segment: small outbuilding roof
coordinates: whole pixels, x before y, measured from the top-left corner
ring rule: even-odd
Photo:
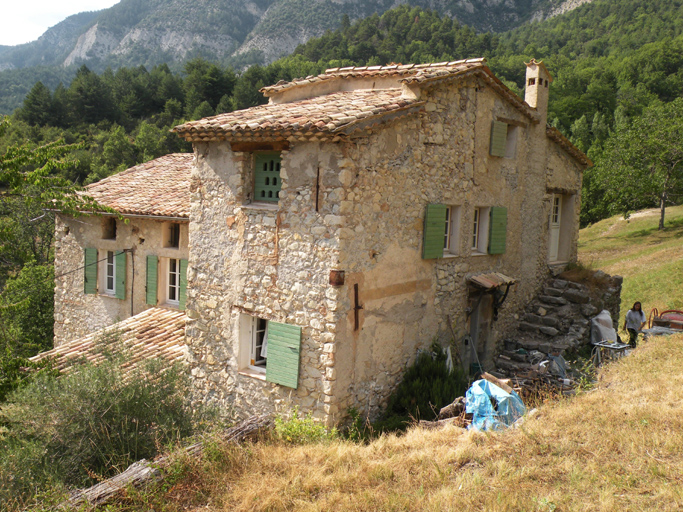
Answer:
[[[167,155],[134,167],[108,177],[96,183],[87,186],[84,193],[93,198],[103,205],[114,209],[123,215],[139,215],[190,219],[190,176],[195,155],[176,153]]]
[[[49,358],[53,360],[54,367],[59,370],[68,370],[74,362],[83,359],[93,363],[99,363],[105,359],[107,350],[120,349],[126,351],[129,356],[123,367],[130,368],[148,359],[162,358],[171,362],[184,361],[186,352],[185,337],[185,326],[186,316],[183,311],[154,307],[111,326],[32,357],[31,361],[41,361]],[[107,344],[113,341],[121,345],[115,347]]]

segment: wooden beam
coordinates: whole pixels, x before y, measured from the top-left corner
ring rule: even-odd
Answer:
[[[289,150],[290,145],[288,141],[274,141],[270,142],[231,142],[231,148],[233,152],[243,152],[266,151],[282,151]]]

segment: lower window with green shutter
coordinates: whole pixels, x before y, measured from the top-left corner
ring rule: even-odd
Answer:
[[[98,252],[96,248],[86,248],[84,251],[84,294],[97,294],[97,276],[98,256]]]
[[[488,249],[488,254],[504,254],[506,250],[507,218],[507,209],[504,207],[491,207],[490,212],[489,240]]]
[[[155,255],[147,255],[146,274],[146,304],[156,306],[158,299],[158,257]]]
[[[267,321],[266,344],[267,361],[266,368],[266,380],[275,383],[295,389],[298,387],[299,366],[301,338],[301,327],[277,322]]]
[[[423,239],[423,248],[422,255],[423,259],[431,259],[442,258],[444,253],[444,239],[446,231],[446,222],[448,210],[448,206],[441,204],[428,204],[425,213]]]

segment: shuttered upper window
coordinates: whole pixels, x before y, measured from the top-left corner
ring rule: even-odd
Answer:
[[[277,202],[279,199],[279,195],[281,188],[281,178],[280,176],[281,162],[280,152],[263,152],[254,154],[254,201],[261,202]]]
[[[494,120],[492,123],[490,147],[490,155],[493,156],[509,158],[514,158],[516,154],[518,127],[504,122]]]

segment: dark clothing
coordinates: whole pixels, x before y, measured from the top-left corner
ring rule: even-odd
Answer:
[[[634,348],[636,348],[637,343],[638,331],[634,329],[630,328],[626,329],[628,330],[630,337],[629,345]]]

